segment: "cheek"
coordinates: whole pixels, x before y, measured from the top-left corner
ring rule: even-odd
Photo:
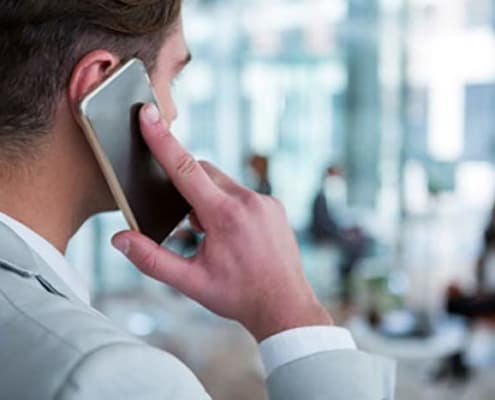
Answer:
[[[169,82],[156,82],[154,85],[155,93],[157,97],[160,107],[164,115],[165,119],[169,122],[173,121],[177,117],[177,113],[175,103],[173,99],[172,93],[171,86]]]

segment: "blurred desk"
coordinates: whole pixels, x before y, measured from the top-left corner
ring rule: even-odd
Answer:
[[[386,336],[371,327],[364,317],[355,317],[349,323],[349,327],[359,348],[362,350],[382,355],[396,359],[411,360],[427,360],[440,359],[456,353],[462,350],[466,343],[467,330],[464,324],[456,319],[447,319],[439,323],[435,328],[433,334],[425,338],[411,337],[392,337]]]

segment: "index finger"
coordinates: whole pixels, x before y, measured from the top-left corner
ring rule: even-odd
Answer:
[[[165,171],[178,190],[190,204],[197,213],[199,218],[214,209],[222,199],[225,194],[213,182],[201,166],[188,151],[186,151],[178,141],[169,131],[166,123],[156,105],[151,103],[143,106],[140,112],[140,119],[143,136],[153,154],[158,162]]]

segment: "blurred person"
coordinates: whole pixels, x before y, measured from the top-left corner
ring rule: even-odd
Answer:
[[[268,158],[264,156],[258,155],[252,155],[249,159],[248,165],[253,174],[253,189],[258,193],[265,195],[272,195],[272,186],[270,182],[269,175],[269,166],[270,162]]]
[[[358,351],[349,332],[334,326],[331,316],[318,301],[303,274],[298,247],[282,206],[275,199],[248,191],[210,164],[197,162],[171,134],[169,125],[178,116],[171,94],[171,83],[191,58],[183,35],[180,0],[97,0],[75,1],[0,0],[0,246],[0,358],[4,364],[0,378],[0,398],[12,400],[48,399],[69,400],[126,399],[196,400],[209,399],[207,392],[191,371],[173,356],[145,344],[121,330],[90,306],[89,290],[63,257],[69,240],[88,217],[117,207],[82,131],[76,109],[80,100],[132,56],[141,58],[149,70],[162,110],[149,103],[139,113],[144,138],[157,160],[193,208],[190,219],[196,230],[205,233],[196,255],[187,259],[167,250],[136,232],[123,232],[115,236],[112,243],[149,276],[169,284],[221,316],[239,321],[259,343],[267,374],[267,387],[271,400],[320,399],[393,399],[394,365],[388,360]]]
[[[347,201],[347,188],[344,171],[339,166],[330,166],[325,170],[321,186],[313,202],[310,230],[312,236],[316,242],[329,242],[338,247],[340,254],[340,261],[339,268],[341,292],[341,300],[345,303],[351,303],[351,277],[356,265],[365,255],[371,241],[360,227],[356,226],[348,210]]]
[[[488,321],[495,324],[495,205],[490,212],[489,221],[484,231],[482,248],[476,264],[476,277],[477,284],[474,293],[466,293],[456,284],[451,284],[448,289],[446,305],[446,309],[449,314],[465,317],[470,327],[480,321]],[[460,352],[453,355],[443,362],[433,376],[434,380],[440,380],[451,377],[455,379],[465,380],[471,375],[471,371],[466,362],[466,358],[464,352]]]
[[[477,287],[478,293],[482,296],[491,297],[495,297],[495,204],[490,213],[489,221],[485,229],[483,240],[483,245],[482,250],[478,259],[476,270],[477,282]],[[490,310],[495,313],[495,300],[494,303]]]

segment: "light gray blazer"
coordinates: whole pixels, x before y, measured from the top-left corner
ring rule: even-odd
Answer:
[[[2,366],[0,376],[0,400],[138,400],[208,400],[209,396],[201,384],[188,368],[171,355],[149,346],[121,331],[106,318],[79,300],[56,274],[9,228],[0,223],[0,362]],[[271,400],[375,400],[392,399],[394,390],[394,366],[392,362],[356,351],[332,351],[310,356],[279,368],[268,378],[267,385]]]

